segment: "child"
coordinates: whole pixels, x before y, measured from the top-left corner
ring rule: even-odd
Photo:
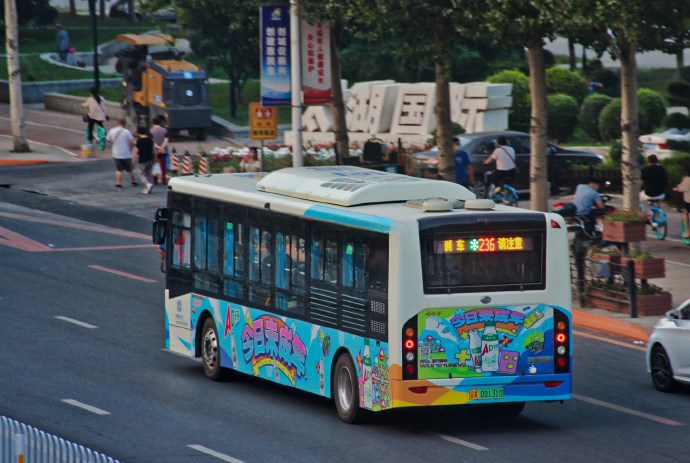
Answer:
[[[688,168],[686,176],[682,180],[677,186],[673,188],[674,191],[683,192],[683,197],[684,207],[682,223],[684,244],[690,246],[690,197],[690,168]]]

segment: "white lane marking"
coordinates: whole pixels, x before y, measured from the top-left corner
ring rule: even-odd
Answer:
[[[636,416],[665,425],[674,426],[685,426],[685,424],[680,422],[661,417],[655,415],[649,414],[625,407],[613,404],[577,394],[573,394],[573,398],[582,401],[595,405],[607,408],[631,415]]]
[[[75,129],[67,128],[67,127],[48,124],[29,121],[24,121],[25,125],[29,125],[33,126],[42,127],[52,128],[75,133],[83,134],[83,131]],[[0,116],[0,119],[7,120],[12,120],[9,118]]]
[[[690,264],[678,262],[670,260],[667,259],[666,262],[669,263],[680,266],[690,267]]]
[[[243,461],[235,458],[207,448],[203,446],[196,444],[188,444],[187,446],[202,453],[215,457],[223,461],[231,463],[246,463]]]
[[[472,449],[480,451],[489,450],[489,449],[480,445],[472,443],[467,441],[443,434],[438,434],[441,438],[452,443],[458,444]]]
[[[646,348],[644,347],[617,340],[605,337],[578,331],[573,329],[573,333],[577,336],[581,336],[597,340],[616,345],[627,348],[641,351],[645,352]]]
[[[97,326],[86,323],[78,320],[63,316],[55,316],[55,318],[70,323],[86,328],[90,329],[94,329],[98,328]]]
[[[110,413],[106,411],[93,406],[88,405],[73,399],[62,399],[62,401],[68,404],[88,411],[98,415],[109,415]]]

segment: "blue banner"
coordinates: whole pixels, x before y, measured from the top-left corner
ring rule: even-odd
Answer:
[[[260,6],[261,28],[261,105],[265,107],[291,106],[291,68],[290,45],[290,27],[289,6]]]

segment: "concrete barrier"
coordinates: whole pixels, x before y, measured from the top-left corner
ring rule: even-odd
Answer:
[[[74,114],[85,114],[85,109],[80,106],[85,100],[85,98],[76,96],[60,94],[61,93],[46,93],[43,100],[46,108],[57,111]],[[116,121],[121,118],[125,118],[125,112],[121,107],[119,101],[115,102],[107,101],[108,115],[111,121]]]
[[[83,89],[87,89],[93,85],[93,79],[80,80],[51,81],[41,82],[22,82],[22,98],[24,103],[38,103],[43,102],[45,93],[69,91]],[[9,103],[9,81],[0,80],[0,102]],[[117,87],[121,84],[122,78],[107,78],[100,80],[101,87]]]

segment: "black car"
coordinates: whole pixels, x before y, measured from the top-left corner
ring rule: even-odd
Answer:
[[[512,184],[515,189],[522,192],[529,191],[530,136],[526,133],[513,131],[493,131],[456,135],[460,140],[461,148],[469,153],[471,157],[476,181],[482,180],[485,172],[489,170],[495,170],[495,162],[488,165],[483,164],[497,146],[497,136],[504,135],[507,139],[508,145],[514,148],[516,155],[516,161],[518,172]],[[547,149],[548,179],[551,184],[553,193],[558,190],[559,177],[570,169],[573,164],[584,165],[588,164],[593,165],[601,162],[605,159],[599,154],[590,151],[566,149],[547,142]],[[438,152],[436,147],[431,150],[414,154],[414,161],[419,170],[438,167]]]

